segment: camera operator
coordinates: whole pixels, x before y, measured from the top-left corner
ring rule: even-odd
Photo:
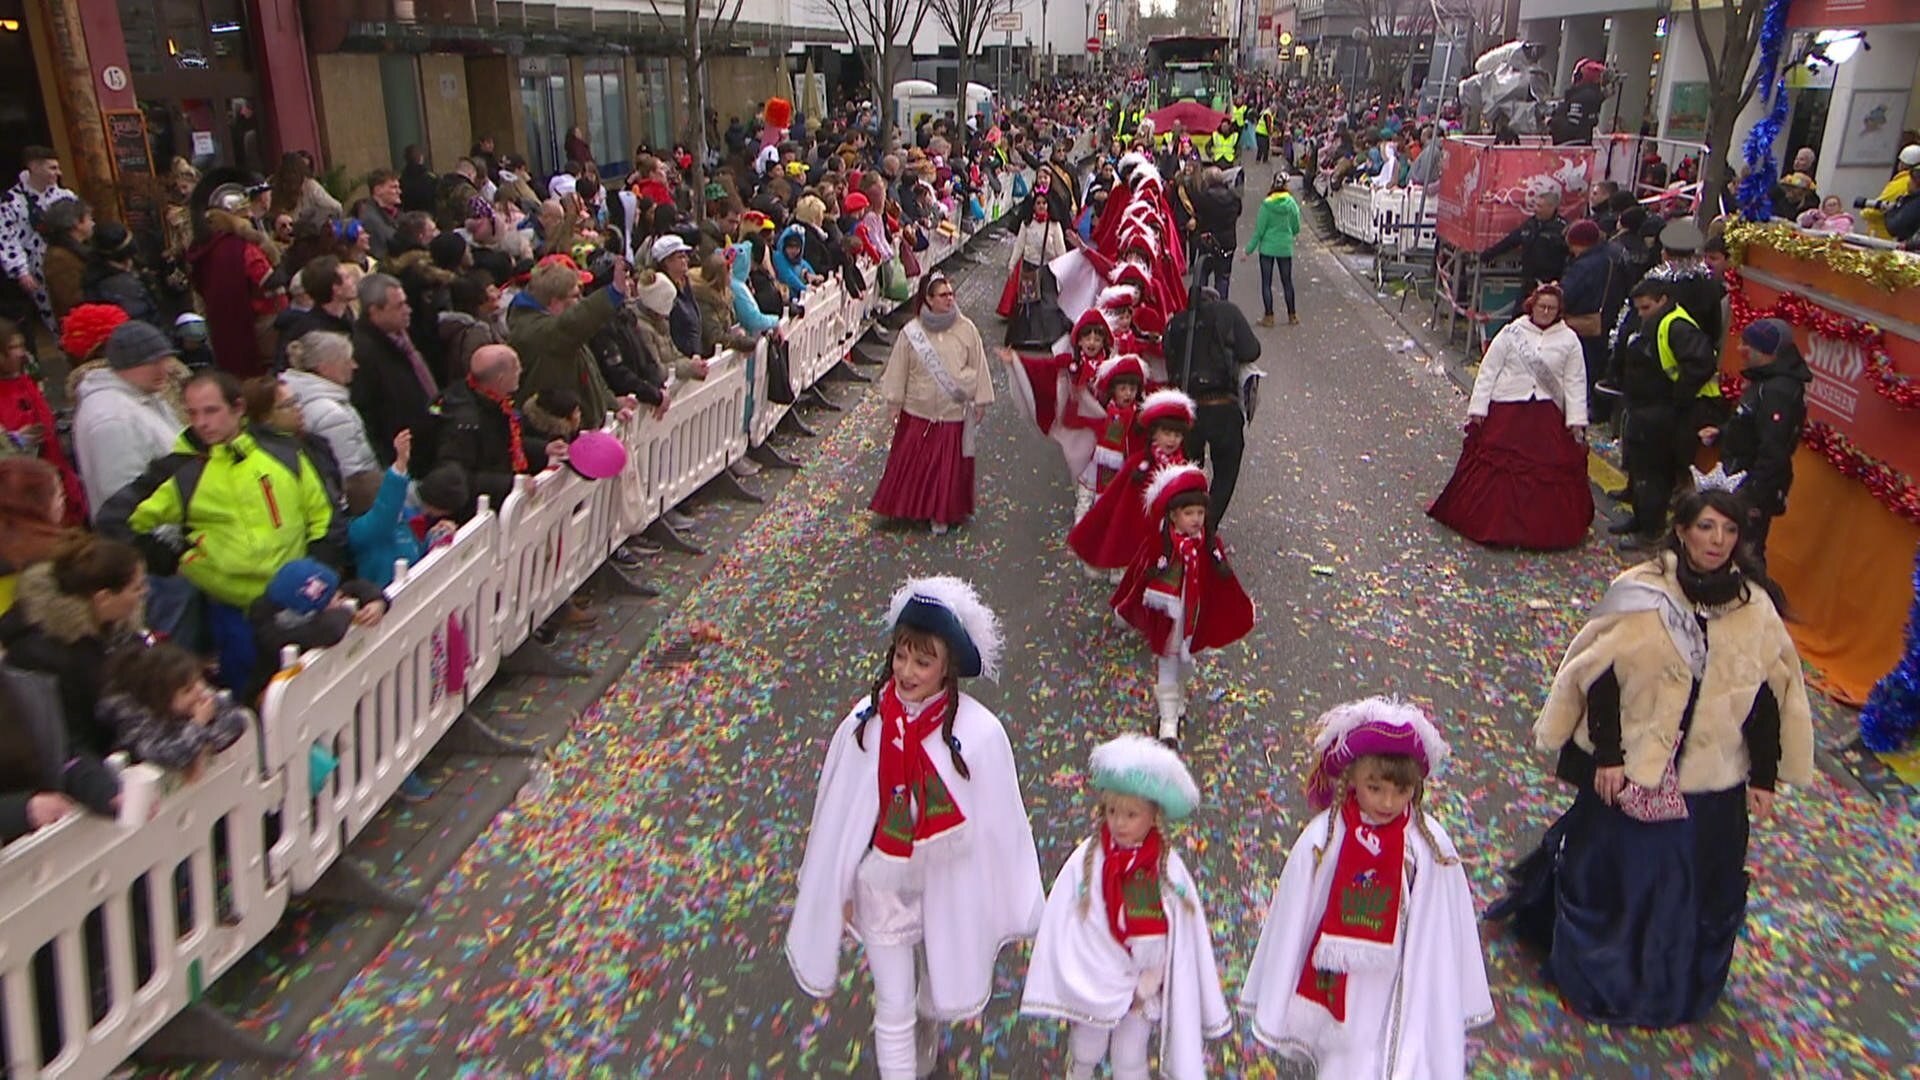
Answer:
[[[1208,514],[1208,533],[1218,528],[1234,493],[1245,445],[1246,404],[1241,395],[1243,368],[1260,358],[1262,348],[1244,314],[1213,291],[1195,283],[1188,308],[1170,318],[1161,342],[1171,374],[1196,403],[1196,420],[1184,450],[1193,464],[1204,464],[1208,452],[1213,455]],[[1231,255],[1215,250],[1207,255],[1225,261]]]
[[[1889,219],[1901,202],[1920,190],[1920,176],[1916,176],[1916,169],[1920,169],[1920,143],[1904,147],[1900,152],[1897,170],[1876,198],[1855,200],[1853,208],[1864,211],[1861,215],[1868,234],[1883,239],[1910,239],[1913,234],[1911,229],[1906,237],[1902,237],[1892,231]]]
[[[1243,207],[1241,195],[1227,182],[1223,169],[1208,166],[1202,173],[1200,188],[1194,194],[1194,204],[1196,245],[1203,259],[1198,280],[1202,286],[1211,284],[1222,298],[1230,297],[1232,256],[1237,244],[1236,226]]]

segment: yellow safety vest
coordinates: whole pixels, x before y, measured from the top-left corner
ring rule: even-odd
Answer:
[[[1243,105],[1235,105],[1232,110],[1232,122],[1237,127],[1244,126],[1244,122],[1247,106]]]
[[[1239,139],[1233,135],[1224,135],[1217,132],[1212,137],[1212,158],[1214,163],[1230,165],[1234,163],[1236,159]]]
[[[1271,114],[1263,112],[1258,119],[1256,125],[1255,130],[1257,135],[1264,137],[1270,134],[1270,122]]]
[[[1673,310],[1663,317],[1657,329],[1657,346],[1659,359],[1663,372],[1669,380],[1677,383],[1679,379],[1679,365],[1670,345],[1671,326],[1677,320],[1683,320],[1698,328],[1698,323],[1688,312],[1676,305]],[[1709,377],[1697,393],[1696,398],[1719,398],[1721,394],[1718,377]]]

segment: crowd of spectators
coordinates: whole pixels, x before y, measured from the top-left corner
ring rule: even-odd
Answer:
[[[564,464],[575,435],[644,409],[663,416],[686,384],[704,379],[723,351],[753,349],[830,278],[857,295],[868,285],[860,264],[912,259],[935,239],[980,227],[984,202],[1101,114],[1099,84],[1066,82],[1034,92],[1023,111],[918,117],[913,127],[883,134],[872,107],[852,103],[810,122],[779,101],[719,132],[702,170],[686,147],[636,147],[631,170],[609,177],[582,151],[548,177],[486,138],[438,173],[416,148],[348,192],[328,191],[310,154],[288,152],[269,178],[174,163],[153,235],[135,236],[66,189],[53,151],[26,147],[26,170],[0,200],[0,541],[0,640],[10,699],[0,771],[0,837],[9,840],[84,810],[113,813],[118,783],[101,762],[117,752],[185,773],[238,738],[285,645],[322,646],[382,619],[395,569],[447,541],[485,498],[497,506],[521,477]],[[639,572],[658,547],[634,537],[614,557],[624,572]],[[596,619],[578,596],[537,637]],[[683,506],[666,516],[676,529],[697,524]]]

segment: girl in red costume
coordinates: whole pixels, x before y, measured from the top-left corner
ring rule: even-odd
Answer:
[[[1093,383],[1094,394],[1105,407],[1104,417],[1087,419],[1076,413],[1069,414],[1062,422],[1094,433],[1095,444],[1092,459],[1077,479],[1075,521],[1081,520],[1090,509],[1097,494],[1104,490],[1134,452],[1145,447],[1145,438],[1134,421],[1144,393],[1147,375],[1145,364],[1138,356],[1121,354],[1100,364]]]
[[[1117,575],[1129,566],[1137,553],[1155,537],[1158,523],[1142,496],[1154,474],[1166,467],[1185,463],[1183,445],[1195,419],[1195,406],[1191,398],[1178,390],[1164,389],[1148,395],[1135,414],[1134,424],[1139,436],[1112,482],[1105,486],[1089,510],[1068,533],[1068,544],[1089,568],[1111,570]]]
[[[1041,432],[1060,446],[1070,483],[1076,483],[1093,459],[1095,441],[1092,428],[1104,419],[1105,411],[1093,393],[1093,378],[1101,364],[1113,355],[1113,333],[1098,310],[1089,310],[1079,318],[1071,333],[1067,350],[1048,357],[1033,357],[1002,348],[998,354],[1008,367],[1010,388],[1022,411],[1035,421]],[[1075,423],[1066,422],[1069,415],[1075,417]]]
[[[1254,624],[1254,607],[1228,564],[1226,547],[1219,537],[1206,535],[1207,481],[1203,469],[1184,463],[1159,470],[1148,485],[1144,498],[1160,528],[1157,539],[1141,546],[1111,601],[1114,610],[1146,638],[1158,661],[1155,692],[1161,740],[1177,750],[1186,707],[1185,682],[1192,669],[1196,652],[1228,646],[1246,635]]]

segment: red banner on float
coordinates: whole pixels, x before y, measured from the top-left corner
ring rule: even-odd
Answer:
[[[1517,146],[1494,146],[1490,137],[1451,137],[1444,143],[1436,213],[1436,232],[1445,243],[1477,252],[1485,250],[1517,227],[1532,211],[1533,196],[1543,188],[1561,193],[1563,217],[1585,217],[1585,193],[1594,149],[1589,146],[1551,146],[1536,138]]]

